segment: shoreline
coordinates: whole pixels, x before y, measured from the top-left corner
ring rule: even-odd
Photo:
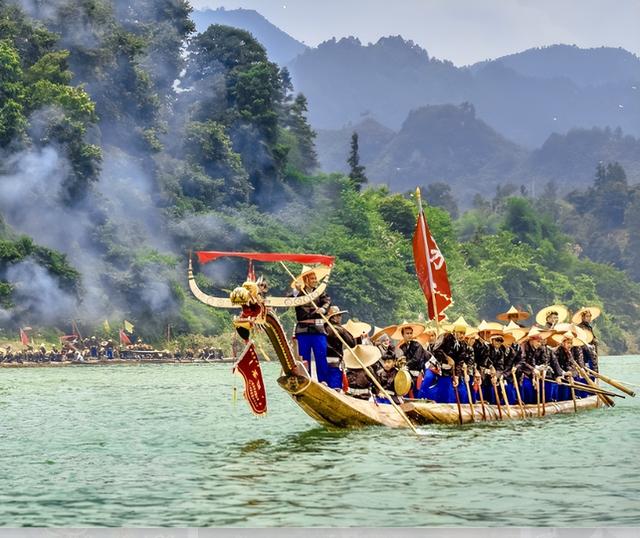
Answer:
[[[161,359],[108,359],[80,361],[29,362],[15,363],[17,362],[5,363],[0,363],[0,368],[37,368],[79,366],[101,366],[124,365],[159,364],[232,364],[237,360],[233,358],[222,358],[224,359],[213,360],[193,359],[195,360]]]

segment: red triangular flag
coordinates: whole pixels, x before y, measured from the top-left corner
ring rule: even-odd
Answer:
[[[440,322],[445,318],[443,311],[452,304],[450,285],[448,280],[446,263],[429,229],[423,211],[418,218],[413,238],[413,247],[415,267],[419,282],[427,301],[429,319],[436,319],[436,314]]]
[[[249,342],[241,354],[239,359],[234,365],[233,372],[239,371],[244,380],[245,385],[244,396],[248,403],[253,413],[257,415],[264,415],[267,411],[267,404],[266,393],[259,361],[253,342]]]

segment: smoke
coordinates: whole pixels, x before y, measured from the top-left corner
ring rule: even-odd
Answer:
[[[36,319],[43,323],[54,323],[66,318],[72,318],[77,306],[76,297],[60,288],[57,279],[53,278],[46,270],[31,259],[27,259],[7,268],[6,279],[14,287],[13,300],[16,305],[16,314],[23,315],[27,313],[31,319]]]

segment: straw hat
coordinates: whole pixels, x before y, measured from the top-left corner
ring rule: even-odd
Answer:
[[[561,344],[564,340],[569,339],[571,340],[571,346],[582,346],[586,344],[583,341],[576,337],[574,335],[570,330],[566,332],[558,332],[550,336],[548,340],[553,344],[557,346]]]
[[[589,331],[582,328],[577,325],[570,323],[557,323],[553,330],[557,333],[571,332],[577,338],[584,342],[589,343],[593,340],[593,334]]]
[[[397,325],[393,325],[382,328],[376,326],[374,327],[372,336],[370,338],[373,343],[380,338],[384,334],[390,337],[397,329]]]
[[[582,317],[583,313],[590,311],[592,316],[592,320],[600,316],[601,312],[601,308],[594,306],[584,307],[578,310],[573,316],[571,320],[574,324],[578,324],[582,322]]]
[[[512,305],[507,312],[501,313],[496,316],[496,319],[504,321],[514,320],[523,320],[529,318],[530,314],[527,312],[519,310]]]
[[[296,288],[297,283],[303,284],[303,280],[305,276],[315,273],[318,280],[320,281],[329,274],[331,270],[328,266],[320,264],[316,266],[311,266],[303,265],[301,273],[291,282],[291,288]]]
[[[345,367],[349,369],[362,369],[362,362],[366,368],[376,363],[381,357],[381,352],[377,346],[371,345],[366,345],[358,344],[354,348],[345,350],[343,357],[344,361]],[[353,355],[354,353],[360,360],[360,363]]]
[[[413,328],[413,338],[414,338],[421,334],[425,331],[425,325],[418,323],[409,323],[405,321],[403,323],[396,326],[395,333],[391,334],[391,338],[398,340],[402,340],[403,338],[402,334],[402,330],[406,328]]]
[[[555,313],[558,315],[558,323],[564,322],[568,316],[568,312],[567,308],[562,305],[552,305],[544,308],[539,311],[536,315],[535,319],[538,324],[544,326],[547,318],[550,314]]]
[[[466,321],[463,316],[460,316],[459,318],[455,320],[452,324],[454,333],[455,332],[460,331],[460,333],[463,329],[465,332],[471,327]]]
[[[504,340],[504,344],[505,346],[509,346],[513,344],[516,340],[514,336],[512,334],[508,333],[495,333],[490,336],[491,341],[497,338],[501,338]]]
[[[334,316],[340,314],[345,313],[349,312],[345,310],[340,310],[340,308],[339,307],[335,305],[331,305],[327,313],[326,317],[329,319]]]
[[[527,341],[532,338],[538,338],[542,340],[546,340],[554,332],[549,330],[543,330],[536,326],[532,326],[528,331],[519,341],[520,342]]]
[[[512,335],[516,339],[514,340],[519,340],[524,337],[527,333],[529,329],[521,327],[513,321],[510,321],[508,325],[504,328],[504,332]]]
[[[412,381],[410,373],[407,370],[401,369],[396,373],[394,380],[394,391],[397,395],[402,396],[406,395],[410,390],[412,385]]]
[[[363,322],[356,322],[350,319],[348,322],[342,325],[354,338],[360,337],[363,333],[368,334],[371,330],[371,325]]]

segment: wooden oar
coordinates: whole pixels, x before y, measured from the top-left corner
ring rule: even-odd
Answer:
[[[516,369],[515,367],[512,367],[512,377],[518,401],[522,414],[522,418],[526,418],[526,413],[522,399],[520,394],[519,387],[517,382]]]
[[[480,374],[479,379],[478,388],[481,405],[483,420],[486,421],[487,419],[485,405],[482,389],[482,378]]]
[[[599,387],[592,387],[588,385],[580,383],[581,382],[573,381],[574,387],[586,392],[589,392],[593,394],[602,394],[615,397],[627,398],[623,395],[608,391]],[[563,386],[570,386],[569,384],[560,382],[559,383],[553,380],[546,380],[547,383],[551,383]]]
[[[540,377],[537,371],[534,372],[534,377],[533,381],[535,382],[536,398],[536,405],[538,417],[542,416],[541,409],[540,386]]]
[[[469,377],[467,374],[467,365],[463,362],[462,369],[463,367],[463,372],[465,384],[467,391],[469,407],[470,407],[471,415],[472,422],[475,422],[475,413],[473,403],[472,395],[470,389],[469,381]]]
[[[593,375],[598,378],[610,385],[635,398],[636,393],[632,390],[625,386],[621,382],[599,373],[594,371],[587,367],[584,368]]]
[[[511,408],[508,399],[506,391],[505,381],[503,376],[501,376],[499,380],[499,382],[501,389],[502,394],[504,398],[504,402],[507,409],[507,411],[509,418],[512,418]]]
[[[578,372],[585,380],[590,386],[595,388],[599,388],[595,382],[591,379],[586,371],[573,359],[571,359],[572,363],[578,371]],[[601,393],[597,394],[601,401],[606,405],[610,407],[614,407],[615,403],[610,397]]]
[[[333,328],[336,335],[342,343],[345,349],[349,351],[356,360],[363,368],[365,373],[375,385],[416,435],[419,435],[418,431],[404,412],[395,402],[379,382],[374,374],[372,374],[360,359],[353,351],[351,347],[346,343],[334,326],[325,315],[319,312],[321,317],[325,323],[329,324]],[[281,260],[281,264],[294,281],[296,277],[291,272],[285,264]],[[310,303],[318,310],[319,310],[318,306],[313,299]],[[303,292],[308,298],[309,294],[303,288]]]
[[[501,407],[500,400],[497,388],[497,378],[495,373],[494,372],[491,376],[491,382],[493,387],[494,395],[498,409],[498,412],[500,420],[503,420],[502,410]]]
[[[455,395],[457,406],[459,420],[459,424],[462,425],[463,423],[462,412],[461,407],[461,403],[457,385],[457,382],[455,385],[453,380],[452,378],[452,383]]]
[[[568,372],[570,389],[574,408],[574,413],[577,413],[577,406],[575,392],[574,385],[573,376],[571,372]]]
[[[542,400],[542,415],[545,416],[546,414],[546,396],[545,392],[546,368],[542,370],[542,384],[541,382],[542,390],[541,394]]]

